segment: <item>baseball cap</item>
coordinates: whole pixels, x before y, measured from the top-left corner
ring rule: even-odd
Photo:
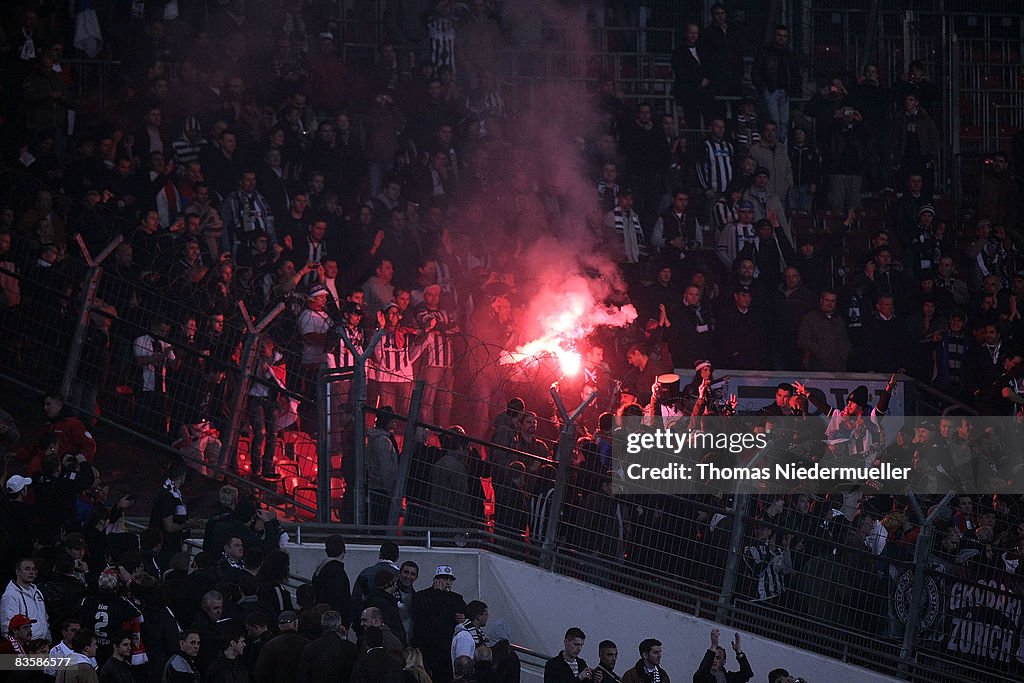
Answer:
[[[735,294],[741,294],[739,293],[747,294],[751,294],[752,290],[750,286],[745,284],[741,284],[736,287],[734,291]]]
[[[6,490],[9,494],[16,495],[22,492],[25,488],[33,483],[31,478],[18,475],[14,475],[9,478],[6,484]]]
[[[453,579],[456,578],[454,574],[451,566],[447,565],[437,565],[435,572],[435,578],[443,576],[449,577]]]
[[[747,200],[743,200],[745,201],[740,201],[737,207],[740,210],[749,210],[753,211],[754,207],[753,203]]]
[[[314,298],[320,296],[326,297],[329,293],[327,289],[321,285],[314,285],[309,291],[308,298]]]
[[[758,166],[754,172],[754,176],[763,175],[770,176],[770,172],[768,168],[762,166]]]
[[[31,624],[37,623],[37,620],[31,619],[25,615],[21,614],[17,614],[10,618],[8,632],[13,631],[23,626]]]
[[[291,610],[285,610],[280,613],[277,620],[277,624],[284,624],[293,623],[298,620],[298,616],[295,611]]]

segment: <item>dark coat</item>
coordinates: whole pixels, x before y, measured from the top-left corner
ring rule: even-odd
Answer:
[[[336,558],[328,558],[317,568],[312,578],[312,584],[316,602],[329,604],[333,610],[345,615],[350,603],[351,596],[350,583],[343,562]]]
[[[254,683],[293,683],[298,680],[297,673],[299,662],[305,646],[309,643],[309,639],[295,631],[285,631],[273,638],[262,647],[253,675]]]
[[[544,670],[544,683],[578,683],[578,678],[573,674],[569,664],[563,659],[563,652],[560,652],[558,655],[548,660],[545,665]],[[580,672],[587,668],[584,658],[577,658]]]
[[[358,654],[356,646],[338,633],[328,633],[306,645],[299,660],[298,672],[296,680],[305,683],[330,683],[334,681],[346,681],[350,679]]]
[[[716,680],[711,672],[711,668],[716,653],[709,649],[705,653],[703,658],[697,670],[693,675],[693,683],[715,683]],[[753,673],[745,654],[742,654],[737,657],[741,670],[732,672],[726,671],[725,675],[727,683],[745,683],[753,677]]]

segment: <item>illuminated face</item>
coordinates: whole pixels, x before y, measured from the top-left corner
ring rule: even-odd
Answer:
[[[402,312],[408,309],[411,302],[411,295],[409,291],[401,290],[396,295],[395,300],[399,307]]]
[[[200,638],[198,634],[194,633],[189,633],[184,639],[179,641],[180,648],[185,655],[191,657],[195,657],[198,655],[200,647]]]
[[[130,638],[124,638],[117,643],[114,650],[117,656],[122,659],[127,659],[131,657],[132,647],[132,642]]]
[[[701,289],[695,286],[688,286],[684,293],[683,299],[686,306],[698,306],[701,301]]]
[[[784,388],[778,388],[776,392],[775,399],[776,404],[781,407],[787,406],[789,404],[789,400],[792,395],[790,391]]]
[[[407,565],[401,568],[399,576],[399,584],[404,589],[410,589],[413,585],[418,577],[418,570],[415,566]]]
[[[391,282],[394,274],[393,266],[391,262],[385,259],[376,270],[376,274],[379,279],[386,284]]]
[[[584,638],[578,638],[564,639],[564,652],[566,657],[573,658],[578,657],[584,645]]]
[[[617,648],[613,647],[607,647],[600,650],[599,655],[599,661],[602,667],[608,671],[613,671],[617,661],[617,654],[618,656]]]
[[[62,401],[52,397],[46,397],[43,406],[45,415],[49,419],[53,419],[58,416],[63,406]],[[30,563],[29,564],[34,568],[34,564]]]
[[[242,560],[244,556],[244,545],[241,539],[233,536],[224,546],[224,552],[226,556],[237,562]]]
[[[435,309],[439,306],[441,296],[440,289],[435,287],[432,287],[424,290],[424,302],[428,308]]]
[[[662,657],[662,646],[653,646],[643,658],[647,666],[654,667],[659,665]]]
[[[673,210],[677,213],[684,213],[688,206],[688,195],[680,192],[673,197]]]

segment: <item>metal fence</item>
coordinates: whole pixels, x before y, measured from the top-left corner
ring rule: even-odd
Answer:
[[[304,402],[283,412],[312,416],[315,429],[282,431],[273,461],[284,480],[265,484],[265,499],[280,500],[292,517],[339,523],[350,533],[399,533],[405,542],[428,530],[432,544],[469,545],[511,556],[575,578],[916,681],[951,681],[967,670],[1002,681],[1017,675],[1016,640],[1019,636],[1019,598],[1014,577],[996,568],[1006,549],[996,546],[959,549],[960,536],[933,519],[949,502],[930,500],[900,519],[858,508],[855,500],[753,497],[723,489],[692,496],[616,495],[606,479],[608,434],[594,433],[594,407],[565,386],[543,393],[551,381],[512,364],[491,392],[457,393],[446,381],[391,388],[373,365],[321,371],[310,391],[293,393],[257,372],[260,325],[239,308],[232,341],[220,349],[184,335],[155,334],[180,357],[203,362],[198,373],[170,380],[164,404],[138,398],[146,381],[128,382],[136,340],[153,330],[146,317],[163,317],[181,300],[125,277],[116,244],[110,256],[57,277],[36,271],[13,275],[25,297],[3,327],[13,342],[4,346],[4,374],[38,388],[70,383],[72,397],[89,416],[88,385],[94,383],[103,417],[167,445],[172,435],[161,430],[197,425],[184,411],[209,410],[208,387],[223,382],[220,419],[206,412],[226,459],[192,445],[174,448],[198,469],[233,476],[246,474],[248,438],[239,435],[241,415],[248,415],[252,386],[274,386],[283,397]],[[533,386],[526,405],[543,409],[528,429],[503,400]],[[449,422],[433,417],[449,397],[454,411]],[[474,420],[488,429],[457,429],[454,421]],[[390,402],[408,388],[406,404]],[[493,365],[470,378],[481,382]]]

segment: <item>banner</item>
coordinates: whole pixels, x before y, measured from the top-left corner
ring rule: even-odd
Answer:
[[[729,383],[726,393],[737,395],[737,414],[752,414],[774,402],[776,388],[779,383],[796,381],[806,385],[808,390],[823,396],[831,407],[842,409],[845,405],[847,396],[857,387],[863,385],[867,387],[871,404],[875,406],[888,380],[888,376],[875,374],[853,373],[830,374],[795,371],[791,372],[757,371],[736,371],[715,368],[716,381],[728,377]],[[890,401],[888,415],[901,416],[912,412],[913,406],[906,382],[898,379]],[[692,378],[694,373],[692,369],[675,369],[684,387]],[[817,413],[811,405],[812,414]]]
[[[1024,661],[1024,647],[1020,640],[1022,603],[1021,598],[1012,585],[1003,582],[1003,577],[994,575],[988,578],[980,578],[974,581],[953,581],[950,585],[946,602],[948,635],[944,648],[947,655],[1000,669],[1015,667]]]

